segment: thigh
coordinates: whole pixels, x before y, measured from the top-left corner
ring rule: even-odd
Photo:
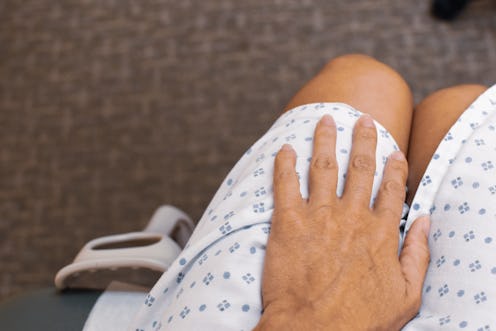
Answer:
[[[412,202],[405,227],[407,231],[419,215],[430,214],[431,224],[429,243],[431,261],[424,282],[421,308],[418,315],[405,327],[403,331],[453,329],[492,330],[496,325],[496,264],[496,252],[495,248],[496,228],[494,224],[496,188],[496,151],[492,142],[496,136],[496,86],[481,93],[486,88],[479,86],[461,86],[437,92],[425,100],[417,109],[414,119],[415,126],[412,132],[410,156],[410,164],[422,177]],[[415,151],[423,143],[423,150]]]
[[[369,114],[380,123],[392,134],[401,150],[406,154],[407,150],[413,107],[412,95],[408,85],[398,73],[388,66],[370,57],[363,55],[353,54],[338,57],[332,60],[312,79],[298,91],[286,107],[286,110],[305,104],[319,102],[343,102],[362,112]]]
[[[409,191],[407,201],[411,202],[426,168],[440,141],[459,117],[470,105],[473,101],[487,89],[486,85],[460,85],[443,89],[433,93],[424,99],[415,109],[412,124],[408,156],[409,168],[409,176],[407,184]]]
[[[298,155],[295,167],[300,179],[300,192],[303,198],[308,198],[308,173],[311,160],[315,125],[324,114],[332,115],[337,125],[336,156],[339,167],[337,194],[341,195],[351,148],[353,127],[360,113],[351,107],[343,104],[329,103],[314,103],[295,108],[282,115],[265,135],[249,149],[227,176],[199,222],[186,247],[151,291],[149,304],[142,307],[133,325],[134,329],[144,329],[153,320],[167,328],[181,330],[193,329],[200,324],[204,330],[229,330],[252,329],[260,317],[262,306],[261,281],[265,251],[274,206],[272,188],[274,158],[283,144],[290,143]],[[386,157],[398,148],[390,135],[377,135],[376,170],[372,192],[372,200],[379,189]]]

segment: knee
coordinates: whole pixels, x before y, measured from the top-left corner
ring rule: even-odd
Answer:
[[[369,68],[373,68],[381,65],[382,63],[369,55],[357,53],[349,53],[351,54],[346,54],[335,57],[328,61],[324,68],[325,69],[330,69],[352,67]]]
[[[350,66],[364,66],[375,65],[380,62],[371,56],[365,54],[355,53],[351,53],[349,54],[343,54],[331,59],[326,65],[326,67],[332,67],[339,66],[337,67],[345,66],[343,67]]]
[[[484,92],[488,87],[484,85],[478,84],[462,84],[456,85],[438,90],[426,97],[424,100],[441,99],[439,98],[446,99],[453,98],[460,99],[460,98],[473,100]]]
[[[334,58],[329,61],[324,67],[322,71],[324,73],[349,72],[355,74],[359,72],[364,73],[371,75],[383,74],[383,72],[387,72],[389,68],[384,64],[380,62],[374,58],[367,55],[361,54],[346,54]]]
[[[348,72],[351,74],[378,79],[393,80],[403,80],[401,76],[393,69],[387,65],[370,56],[362,54],[345,54],[332,59],[324,66],[323,71],[328,73],[335,72]]]
[[[451,109],[455,110],[459,108],[463,110],[467,107],[488,88],[487,86],[478,84],[462,84],[441,89],[429,95],[423,100],[419,104],[416,108],[420,110],[426,108]]]
[[[408,85],[401,75],[396,70],[372,57],[364,54],[345,54],[332,59],[325,65],[321,72],[324,75],[332,75],[340,77],[353,79],[355,83],[359,84],[364,83],[368,85],[386,87],[396,92],[400,92],[410,97],[412,96]]]

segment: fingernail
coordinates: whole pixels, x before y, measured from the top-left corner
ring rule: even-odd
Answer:
[[[293,149],[291,145],[289,144],[284,144],[281,148],[282,151],[293,151]]]
[[[333,119],[330,115],[327,114],[323,116],[321,120],[322,124],[328,126],[334,126],[335,124],[334,120]]]
[[[405,160],[405,158],[404,154],[400,151],[396,151],[390,155],[390,159],[391,158],[395,160],[401,161]]]
[[[361,122],[362,126],[366,127],[371,128],[375,127],[373,120],[373,118],[368,114],[363,114],[361,118]]]

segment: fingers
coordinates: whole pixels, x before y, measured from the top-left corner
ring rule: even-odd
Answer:
[[[428,243],[428,236],[430,225],[430,221],[428,215],[415,220],[412,226],[408,232],[404,244],[400,257],[400,263],[407,285],[407,294],[411,299],[415,299],[417,307],[420,303],[420,300],[422,288],[430,258]]]
[[[386,164],[382,181],[375,203],[374,209],[385,222],[391,222],[397,226],[401,216],[406,193],[405,190],[405,184],[407,179],[408,169],[407,162],[402,152],[398,151],[390,155]],[[394,231],[398,230],[395,226]]]
[[[335,154],[336,138],[336,124],[330,115],[324,115],[316,127],[314,136],[313,153],[309,176],[310,178],[310,203],[320,205],[329,205],[336,197],[337,174],[338,168]]]
[[[348,200],[353,206],[369,206],[370,199],[375,170],[375,156],[377,140],[377,133],[371,115],[363,115],[355,124],[353,135],[352,149],[350,157],[345,186],[343,195],[343,199]]]
[[[296,158],[296,154],[290,145],[284,144],[275,159],[273,184],[274,196],[274,205],[275,209],[284,210],[295,206],[296,205],[301,203],[302,199],[297,175],[295,170]]]

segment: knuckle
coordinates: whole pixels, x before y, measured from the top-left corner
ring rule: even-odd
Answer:
[[[393,160],[393,162],[391,162],[391,167],[392,169],[401,173],[402,178],[406,178],[408,174],[408,164],[406,160],[406,159],[402,160]]]
[[[277,171],[275,176],[274,177],[276,181],[276,183],[279,183],[284,182],[290,178],[291,178],[296,175],[294,170],[286,169],[281,169]]]
[[[405,240],[404,246],[403,249],[407,248],[416,251],[418,257],[426,262],[430,261],[430,253],[429,249],[427,245],[418,240],[412,240],[410,237],[410,240]]]
[[[329,154],[319,154],[318,156],[313,159],[312,160],[312,168],[316,169],[335,170],[337,169],[337,161]]]
[[[390,179],[383,182],[383,191],[388,194],[398,195],[399,196],[404,194],[405,192],[404,186],[402,184],[395,180]]]
[[[392,159],[392,165],[394,169],[398,169],[407,168],[408,166],[408,161],[404,157],[401,159]]]
[[[366,128],[362,127],[356,131],[356,138],[365,140],[369,140],[376,139],[377,133],[376,129],[374,128]]]
[[[364,185],[356,185],[352,187],[351,188],[351,194],[354,196],[367,196],[371,194],[371,188]]]
[[[366,173],[374,173],[375,171],[375,162],[374,158],[368,155],[367,155],[361,154],[363,155],[357,155],[352,158],[351,163],[351,169]]]

